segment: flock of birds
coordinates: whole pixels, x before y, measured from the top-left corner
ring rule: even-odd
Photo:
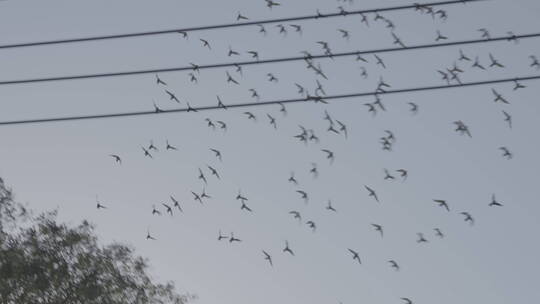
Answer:
[[[506,66],[491,53],[487,55],[488,61],[482,62],[480,56],[467,54],[460,49],[455,60],[449,67],[444,67],[436,71],[446,84],[461,84],[461,78],[469,70],[502,69]],[[321,65],[315,61],[309,52],[304,52],[307,69],[313,71],[316,78],[314,89],[310,89],[298,83],[293,84],[301,97],[324,105],[328,103],[325,99],[326,94],[323,83],[328,77]],[[222,178],[216,166],[207,165],[199,168],[194,177],[202,183],[202,191],[190,191],[194,201],[203,204],[213,198],[206,190],[209,183]],[[378,12],[361,15],[360,23],[366,26],[379,22],[389,29],[394,44],[406,48],[406,42],[395,33],[395,24],[387,17],[383,16]],[[321,123],[325,123],[327,134],[348,138],[349,130],[346,123],[332,116],[327,110],[323,110]],[[374,116],[387,110],[380,95],[392,86],[381,77],[374,91],[375,100],[364,104],[368,112]],[[183,212],[182,205],[175,197],[171,196],[169,201],[153,205],[149,212],[152,216],[173,215],[177,212]],[[162,149],[173,152],[178,150],[177,146],[167,140],[161,148],[151,142],[141,146],[141,156],[152,160]],[[303,126],[299,126],[299,133],[290,135],[301,143],[307,145],[320,143],[320,138],[314,130]],[[445,21],[448,17],[447,11],[429,6],[417,4],[414,10]],[[410,171],[404,168],[392,170],[384,169],[383,179],[390,181],[396,180],[407,181]],[[391,152],[397,139],[395,133],[386,129],[379,140],[382,150]],[[182,103],[164,79],[155,74],[155,82],[172,102]],[[285,181],[295,187],[298,199],[307,203],[311,198],[306,190],[298,189],[299,183],[293,171]],[[235,71],[225,71],[225,82],[230,85],[241,85],[239,77],[243,75],[242,65],[235,65]],[[251,213],[253,209],[246,194],[239,190],[235,198],[238,203],[240,211]],[[288,214],[291,218],[305,224],[314,233],[317,229],[317,224],[312,220],[305,221],[300,211],[291,209]],[[357,54],[355,61],[363,63],[371,62],[383,69],[389,68],[381,56],[374,54],[372,60]],[[275,26],[279,35],[286,35],[291,30],[301,35],[303,30],[302,26],[297,24],[283,25],[279,24]],[[212,130],[228,131],[226,121],[205,118],[204,123]],[[220,229],[217,234],[217,241],[225,241],[231,243],[241,243],[242,239],[231,232],[224,234]],[[493,102],[508,108],[511,100],[492,87]],[[457,134],[472,137],[472,132],[465,122],[458,120],[453,122]],[[432,204],[448,212],[454,212],[450,202],[442,198],[433,198]],[[344,253],[349,254],[353,263],[363,264],[360,251],[353,248],[344,248]],[[376,190],[368,185],[364,185],[366,196],[377,203],[381,203],[381,198]],[[201,73],[198,65],[192,63],[193,70],[188,74],[188,82],[197,84]],[[319,149],[322,156],[331,164],[336,160],[336,153],[329,149]],[[264,118],[272,128],[278,129],[277,115],[270,113],[264,113]],[[294,248],[287,239],[279,250],[283,254],[295,256]],[[472,226],[476,223],[474,216],[466,211],[458,211],[464,222]],[[272,250],[262,249],[260,255],[270,266],[274,266]],[[331,58],[333,53],[329,42],[317,41],[323,53]],[[502,111],[502,120],[511,130],[512,126],[512,116],[505,107]],[[209,146],[209,151],[218,162],[224,162],[222,151]],[[255,112],[245,111],[240,114],[247,119],[256,122],[261,118]],[[503,207],[503,203],[493,194],[490,201],[485,203],[489,207]],[[501,156],[512,160],[513,154],[507,146],[500,146]],[[430,238],[421,232],[417,232],[416,243],[427,244]],[[384,238],[384,228],[381,224],[371,223],[373,231]],[[409,102],[410,115],[416,115],[421,108],[417,103]],[[319,173],[317,163],[312,163],[308,173],[315,179]],[[201,47],[214,51],[214,46],[207,40],[200,37]],[[540,66],[538,59],[534,56],[530,56],[530,67],[539,70]],[[434,226],[432,235],[441,239],[445,237],[444,231]],[[448,40],[447,36],[437,29],[434,42]],[[344,39],[350,39],[351,32],[345,29],[337,29],[339,35]],[[245,52],[254,60],[260,60],[260,52],[253,50],[249,50]],[[266,5],[270,10],[282,5],[277,1],[265,0]],[[388,265],[397,272],[401,269],[399,263],[394,259],[388,261]],[[491,37],[488,29],[479,29],[480,36],[488,41]],[[240,56],[240,52],[229,46],[227,52],[228,57]],[[258,101],[261,97],[256,89],[250,88],[249,93],[252,98]],[[325,207],[326,212],[338,212],[329,199]],[[229,106],[217,95],[217,106],[225,110]],[[279,104],[279,113],[284,119],[287,115],[287,110],[284,104]],[[526,86],[515,80],[512,92],[526,88]],[[271,73],[267,73],[267,82],[279,82],[278,77]],[[109,155],[118,165],[122,165],[122,157],[118,154]],[[145,238],[152,241],[158,239],[148,229]],[[267,27],[258,24],[259,33],[268,35]],[[237,21],[249,20],[248,16],[238,13],[236,17]],[[185,102],[188,112],[197,112],[197,108]],[[105,209],[108,207],[97,199],[97,209]],[[362,77],[367,79],[368,75],[366,68],[362,67]],[[410,298],[402,297],[403,302],[409,304],[414,303]],[[339,10],[340,14],[347,15],[347,11],[340,5]],[[164,111],[154,103],[155,112]],[[184,38],[188,38],[188,32],[179,32]],[[517,42],[510,33],[509,41]],[[325,16],[317,11],[319,17]]]

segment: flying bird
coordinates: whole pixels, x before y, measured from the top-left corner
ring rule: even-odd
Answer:
[[[395,271],[399,271],[400,269],[400,268],[396,261],[392,260],[387,261],[389,262],[391,267],[395,269]]]
[[[495,206],[497,206],[502,207],[503,205],[499,202],[496,200],[495,194],[492,194],[491,202],[489,204],[490,207]]]
[[[371,188],[365,185],[364,184],[365,189],[369,192],[369,196],[373,197],[378,203],[379,201],[379,200],[375,191]]]
[[[449,207],[445,200],[435,199],[432,200],[440,206],[440,207],[444,207],[448,212],[450,211]]]
[[[471,226],[474,225],[474,218],[467,212],[461,212],[460,215],[461,213],[464,217],[464,221],[466,222],[470,222],[469,223]]]
[[[359,256],[359,253],[356,251],[349,248],[348,249],[348,250],[352,255],[353,260],[357,260],[359,264],[361,264],[361,260]]]
[[[200,40],[203,44],[203,46],[209,48],[207,49],[211,50],[211,47],[208,41],[204,39],[200,39]]]
[[[288,253],[293,256],[295,255],[293,251],[290,249],[288,241],[285,241],[286,245],[284,249],[283,250],[284,254],[285,252]]]
[[[513,155],[508,148],[503,146],[504,147],[499,147],[499,150],[503,151],[503,155],[502,156],[509,160],[513,158]]]
[[[121,164],[122,162],[121,157],[115,154],[110,154],[112,155],[108,155],[113,158],[114,158],[115,162]]]
[[[382,238],[383,236],[383,227],[381,225],[377,224],[371,224],[371,226],[373,226],[377,232],[378,231],[380,234]]]
[[[270,255],[270,253],[269,255],[266,251],[262,250],[262,252],[264,255],[265,256],[264,259],[268,261],[271,267],[272,265],[273,267],[272,259]]]

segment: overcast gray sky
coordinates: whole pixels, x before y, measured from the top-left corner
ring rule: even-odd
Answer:
[[[512,91],[513,83],[486,86],[382,96],[388,110],[372,117],[364,103],[373,101],[372,97],[336,101],[326,105],[301,103],[287,106],[288,117],[281,116],[278,105],[234,110],[0,127],[0,174],[13,188],[19,200],[38,210],[59,209],[60,219],[75,224],[85,218],[96,224],[103,242],[119,241],[133,245],[141,255],[150,258],[153,274],[160,280],[173,280],[180,290],[198,294],[200,304],[229,303],[400,303],[400,297],[409,297],[416,303],[525,303],[538,298],[540,208],[537,194],[540,165],[538,83],[532,80],[524,90]],[[539,39],[381,54],[388,69],[375,65],[373,55],[366,56],[370,63],[356,62],[353,57],[318,60],[329,79],[317,78],[302,61],[244,67],[243,78],[231,69],[201,70],[198,84],[190,83],[187,71],[159,74],[182,102],[180,106],[170,100],[153,75],[1,86],[2,106],[0,121],[41,117],[151,110],[155,101],[162,109],[216,104],[216,94],[229,104],[251,101],[249,88],[256,88],[262,100],[297,97],[295,82],[313,91],[318,79],[328,95],[372,91],[381,77],[394,88],[444,84],[436,71],[457,64],[464,70],[462,81],[472,81],[534,75],[540,72],[530,67],[530,55],[540,56]],[[370,15],[370,28],[362,24],[358,16],[302,22],[303,36],[290,30],[284,38],[273,24],[266,26],[268,36],[261,36],[256,26],[190,33],[187,40],[177,34],[104,41],[0,50],[0,80],[54,76],[226,62],[229,45],[242,54],[238,59],[249,60],[248,50],[259,51],[261,59],[299,55],[299,51],[322,52],[316,41],[326,40],[334,52],[393,47],[389,30]],[[0,44],[164,29],[234,22],[238,12],[255,20],[334,11],[339,4],[348,9],[374,8],[409,3],[405,1],[355,1],[350,5],[331,0],[281,1],[282,5],[270,11],[262,0],[106,1],[18,1],[0,2]],[[540,28],[540,3],[533,0],[493,1],[445,7],[449,19],[445,22],[409,10],[382,14],[396,25],[395,33],[408,45],[434,42],[437,29],[452,41],[481,37],[478,29],[487,28],[493,36],[533,33]],[[470,63],[458,62],[459,50],[489,66],[489,52],[507,67],[503,69],[474,70]],[[172,194],[182,203],[184,214],[152,216],[152,206],[167,202]],[[324,110],[348,126],[349,138],[328,133]],[[298,124],[314,130],[322,141],[305,146],[292,137],[300,132]],[[200,167],[209,181],[206,190],[212,197],[202,206],[194,201],[190,191],[200,192],[204,185],[197,178]],[[410,177],[404,182],[383,180],[383,169],[407,169]],[[393,131],[397,139],[392,152],[382,151],[379,139],[386,129]],[[455,133],[452,121],[465,121],[472,133],[472,139]],[[225,121],[229,128],[226,133],[206,127],[205,118]],[[161,149],[152,160],[144,157],[141,147],[152,141]],[[244,240],[237,244],[216,241],[219,229]],[[254,213],[243,212],[235,197],[241,189]],[[511,104],[493,103],[492,87],[504,95]],[[514,154],[512,161],[502,158],[499,146],[507,146]],[[431,199],[447,199],[451,213],[436,206]],[[477,222],[472,227],[463,221],[462,211],[470,212]],[[358,250],[363,264],[355,264],[346,248]],[[321,149],[334,150],[337,159],[330,165]],[[380,205],[368,196],[364,184],[376,189]],[[315,179],[308,173],[312,162],[317,163],[321,175]],[[493,192],[504,208],[488,208]],[[372,229],[371,222],[384,225],[384,239]],[[511,113],[514,127],[509,130],[501,110]],[[302,212],[302,225],[287,213],[293,209]],[[430,243],[417,245],[416,232],[423,232]],[[296,257],[282,253],[285,241],[289,241]],[[261,249],[273,255],[274,268],[263,259]],[[304,204],[295,190],[309,192],[309,204]],[[393,259],[401,265],[401,271],[395,273],[386,261]],[[266,112],[277,118],[277,131],[268,124]],[[237,85],[226,84],[226,70],[241,83]],[[224,162],[219,162],[208,148],[221,149]],[[411,116],[407,102],[419,104],[419,113]],[[292,170],[300,184],[296,187],[286,182]],[[177,152],[164,151],[166,139],[179,148]],[[207,164],[219,170],[221,181],[209,174]],[[242,113],[247,110],[257,115],[258,122],[249,121]],[[124,163],[118,166],[108,154],[120,154]],[[447,237],[438,240],[432,230],[438,226]],[[108,210],[95,210],[96,194]],[[350,30],[350,41],[341,38],[338,29]],[[318,230],[313,234],[304,222],[314,220]],[[202,48],[200,38],[210,41],[213,50]],[[145,241],[147,227],[158,240]],[[324,210],[329,198],[338,212]],[[267,81],[267,72],[279,78],[278,84]],[[361,67],[365,67],[370,77],[361,78]]]

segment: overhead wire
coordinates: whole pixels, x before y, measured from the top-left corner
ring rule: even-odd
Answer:
[[[351,93],[345,94],[316,97],[293,98],[289,99],[274,100],[257,102],[239,103],[222,106],[205,106],[193,108],[194,107],[164,110],[124,112],[103,114],[56,117],[4,121],[0,121],[0,126],[30,124],[34,124],[58,122],[112,118],[129,117],[148,115],[154,115],[175,113],[188,112],[197,112],[215,110],[224,110],[228,109],[274,105],[307,102],[321,102],[329,100],[344,100],[357,97],[363,97],[426,91],[460,88],[521,81],[525,81],[540,80],[540,75],[535,75],[531,76],[527,76],[478,81],[472,82],[466,82],[455,84],[438,85],[397,89],[380,91]]]
[[[246,66],[264,64],[270,64],[283,62],[302,61],[308,59],[322,59],[342,57],[385,53],[436,48],[497,42],[536,38],[540,37],[540,33],[530,33],[532,34],[513,35],[509,35],[497,37],[476,39],[439,43],[414,45],[403,47],[384,48],[360,51],[353,51],[329,54],[309,55],[286,57],[269,59],[231,62],[200,65],[194,65],[168,68],[162,68],[146,69],[127,71],[86,74],[63,76],[9,80],[0,81],[0,85],[9,85],[61,81],[88,79],[96,78],[128,76],[135,75],[186,71],[225,68],[239,66]]]
[[[220,29],[269,24],[274,23],[301,21],[325,18],[342,17],[373,13],[395,11],[413,9],[421,7],[427,7],[444,6],[477,2],[490,0],[453,0],[449,1],[424,3],[418,3],[396,6],[370,9],[346,11],[345,13],[339,12],[320,15],[319,14],[271,19],[253,21],[229,23],[181,28],[120,34],[102,35],[74,38],[30,42],[7,44],[0,45],[0,49],[5,49],[29,47],[84,42],[116,39],[149,36],[169,34],[181,32],[189,32]]]

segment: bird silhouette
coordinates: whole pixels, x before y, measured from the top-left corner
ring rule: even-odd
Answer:
[[[307,203],[309,199],[308,200],[308,196],[307,192],[306,192],[302,190],[296,190],[296,192],[300,194],[302,199],[306,202],[304,203]]]
[[[513,152],[512,154],[508,148],[503,146],[504,147],[499,147],[499,150],[503,151],[503,155],[502,156],[509,160],[513,158]]]
[[[204,39],[200,39],[200,40],[203,44],[203,47],[207,47],[210,51],[211,49],[211,47],[208,41]]]
[[[245,16],[243,16],[239,11],[237,14],[236,20],[238,21],[245,20],[249,20],[249,18]]]
[[[295,255],[293,251],[290,249],[288,241],[285,241],[286,246],[285,247],[283,250],[284,253],[288,253],[293,256]]]
[[[262,252],[264,255],[265,256],[264,259],[268,261],[271,267],[272,265],[273,267],[272,259],[270,255],[270,253],[269,255],[266,251],[262,250]]]
[[[401,176],[403,181],[405,181],[407,179],[408,175],[408,171],[404,169],[399,169],[395,171],[401,174],[399,175]]]
[[[234,235],[232,231],[229,238],[229,242],[231,243],[236,242],[240,242],[243,240],[234,237]]]
[[[384,171],[385,175],[384,180],[393,180],[396,178],[392,175],[391,175],[387,169],[384,169]]]
[[[152,215],[161,215],[161,212],[155,208],[155,204],[154,206],[153,204]]]
[[[330,211],[337,212],[337,211],[332,205],[331,199],[330,201],[329,199],[327,205],[325,209]]]
[[[149,228],[147,231],[146,239],[149,240],[155,240],[157,239],[153,237],[150,233]]]
[[[302,218],[300,212],[295,210],[291,211],[290,210],[289,214],[293,215],[294,219],[298,219],[299,222],[301,222]]]
[[[418,106],[417,104],[413,102],[409,102],[408,104],[410,107],[410,112],[414,115],[418,113]]]
[[[398,265],[396,261],[392,260],[387,261],[389,262],[391,267],[395,269],[395,271],[399,271],[400,270],[400,266]]]
[[[265,0],[266,4],[266,6],[270,9],[271,9],[275,6],[280,6],[281,4],[277,2],[270,0]]]
[[[500,94],[494,89],[491,89],[492,92],[495,97],[494,102],[495,102],[499,101],[506,104],[509,104],[509,102]]]
[[[353,260],[357,260],[359,264],[363,264],[361,262],[360,256],[359,258],[359,253],[356,251],[352,249],[348,248],[348,251],[352,254],[352,258]]]
[[[406,303],[404,304],[413,304],[412,300],[408,299],[410,298],[402,297],[401,300],[402,300]]]
[[[222,233],[220,229],[219,231],[217,240],[220,241],[224,239],[226,240],[230,238],[227,236],[222,235]]]
[[[440,206],[440,207],[444,207],[448,212],[450,211],[449,207],[445,200],[435,199],[432,200]]]
[[[222,160],[222,155],[220,151],[216,149],[210,148],[210,151],[214,152],[216,158],[218,158],[221,162]]]
[[[166,212],[172,216],[173,214],[172,207],[164,203],[161,204],[166,208]]]
[[[492,194],[491,202],[489,204],[490,207],[495,206],[497,206],[502,207],[503,205],[499,202],[496,200],[495,194]]]
[[[496,60],[494,56],[490,53],[489,56],[491,62],[489,66],[491,67],[495,67],[504,68],[504,65],[500,63],[500,62]]]
[[[377,224],[371,224],[371,226],[373,226],[377,232],[378,231],[380,234],[382,238],[383,236],[383,227],[381,225]]]
[[[220,176],[217,170],[211,166],[207,165],[208,169],[212,172],[210,173],[215,176],[219,179],[220,179]]]
[[[146,148],[142,147],[141,147],[144,152],[144,155],[150,158],[154,158],[153,157],[151,154]]]
[[[200,168],[198,168],[199,173],[198,178],[199,179],[203,181],[205,185],[207,184],[207,180],[204,174]]]
[[[310,220],[311,221],[307,221],[306,223],[308,226],[309,227],[313,230],[311,231],[314,232],[316,231],[316,226],[315,222]]]
[[[96,209],[106,209],[108,208],[104,205],[100,203],[100,200],[99,202],[97,195],[96,198]]]
[[[471,226],[474,225],[474,218],[467,212],[461,212],[460,215],[461,213],[464,217],[464,221],[466,222],[470,222],[469,223]]]
[[[321,151],[325,153],[326,153],[326,158],[329,159],[329,160],[331,164],[333,163],[335,159],[334,152],[331,151],[327,149],[322,149]]]
[[[172,196],[170,196],[170,200],[174,203],[174,207],[176,207],[179,211],[183,213],[183,209],[182,209],[178,200],[177,200]]]
[[[444,238],[444,235],[439,228],[434,228],[435,232],[436,232],[436,236],[440,238]]]
[[[510,114],[503,110],[502,112],[504,116],[504,121],[507,122],[508,125],[511,130],[512,126],[512,116]]]
[[[423,233],[417,233],[418,239],[417,238],[417,243],[426,243],[429,241],[424,237]]]
[[[174,100],[175,102],[180,103],[180,102],[175,95],[176,94],[174,94],[171,92],[167,90],[164,91],[169,95],[170,100]]]
[[[110,154],[112,155],[108,155],[113,158],[114,158],[115,162],[121,164],[122,162],[122,161],[121,157],[115,154]]]
[[[375,191],[371,188],[365,185],[364,184],[365,189],[369,192],[369,196],[373,197],[378,203],[379,201],[378,197]]]
[[[164,81],[163,82],[157,74],[155,75],[156,79],[156,83],[159,85],[164,85],[166,86],[167,85]]]

